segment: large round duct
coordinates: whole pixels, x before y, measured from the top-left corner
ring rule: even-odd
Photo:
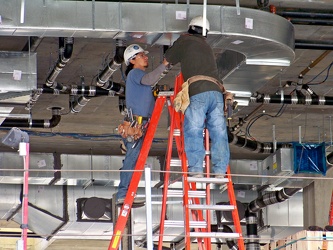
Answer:
[[[86,216],[92,219],[97,219],[101,218],[104,214],[106,210],[105,209],[105,204],[103,200],[99,198],[95,197],[90,197],[92,198],[89,198],[85,201],[83,206],[83,210]]]

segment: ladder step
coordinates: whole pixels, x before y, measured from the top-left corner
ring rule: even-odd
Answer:
[[[190,237],[201,238],[239,238],[240,236],[240,234],[238,233],[231,233],[213,232],[190,232]]]
[[[189,204],[188,207],[189,208],[193,210],[212,210],[227,211],[231,211],[235,209],[235,206],[231,205],[215,205],[197,204]]]
[[[199,190],[193,191],[195,190],[189,190],[188,195],[191,198],[206,198],[206,192],[203,190]],[[183,197],[184,193],[183,190],[168,190],[168,197]]]
[[[183,166],[182,165],[181,160],[180,159],[176,159],[172,158],[170,161],[170,166],[179,167]]]
[[[164,225],[167,227],[184,228],[184,221],[170,220],[165,220]],[[207,226],[207,225],[206,221],[190,221],[190,227],[193,228],[206,228]]]
[[[196,177],[189,177],[187,178],[188,182],[207,183],[211,183],[220,184],[227,183],[229,182],[228,178],[204,178],[198,177],[200,178]]]
[[[174,129],[173,134],[175,136],[180,136],[180,129]]]

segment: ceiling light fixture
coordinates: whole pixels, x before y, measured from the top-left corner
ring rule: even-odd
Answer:
[[[262,58],[252,59],[247,58],[246,60],[246,64],[249,65],[255,65],[272,66],[286,66],[284,67],[290,66],[290,60],[282,59],[266,59]]]

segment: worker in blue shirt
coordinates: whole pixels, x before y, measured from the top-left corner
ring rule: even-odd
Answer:
[[[152,90],[152,86],[155,85],[160,78],[161,74],[168,68],[168,63],[165,59],[156,69],[149,73],[145,72],[148,66],[148,51],[145,51],[142,47],[137,44],[132,44],[127,47],[124,53],[124,60],[127,67],[125,73],[127,77],[126,82],[125,98],[126,100],[126,107],[130,112],[134,120],[140,117],[140,122],[144,126],[149,120],[154,109],[155,101]],[[129,140],[123,137],[123,141],[126,148],[126,153],[121,170],[120,177],[120,183],[118,187],[118,191],[116,197],[117,201],[116,202],[118,206],[122,205],[128,190],[128,187],[132,178],[132,171],[127,170],[134,170],[142,145],[144,135],[136,140]],[[137,204],[142,204],[146,201],[143,199],[135,198],[133,202],[133,208]]]

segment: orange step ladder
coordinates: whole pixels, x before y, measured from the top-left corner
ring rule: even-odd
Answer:
[[[205,136],[203,141],[207,153],[205,157],[206,178],[196,178],[187,176],[187,159],[184,150],[184,144],[182,128],[183,118],[181,114],[176,112],[173,108],[169,106],[169,111],[171,115],[171,119],[169,139],[166,161],[166,166],[164,178],[164,186],[162,203],[158,250],[162,249],[164,230],[165,227],[176,227],[183,226],[185,231],[185,250],[191,250],[191,242],[196,240],[200,250],[211,250],[211,238],[233,238],[238,239],[238,249],[245,250],[244,243],[241,231],[242,231],[238,214],[236,200],[230,174],[230,168],[227,169],[227,178],[220,179],[210,178],[210,174],[209,140],[209,135],[207,130],[204,131]],[[183,203],[185,220],[181,221],[172,221],[166,220],[166,210],[167,198],[173,195],[173,190],[168,190],[168,186],[170,174],[170,165],[182,166],[183,176]],[[235,233],[225,233],[211,232],[211,210],[227,211],[231,211],[234,223]],[[226,184],[230,201],[230,205],[211,205],[210,196],[210,192],[211,184]],[[171,159],[173,140],[175,140],[180,163],[175,159]],[[183,81],[181,74],[176,78],[175,89],[177,94]],[[197,190],[196,183],[205,184],[205,190]]]
[[[169,174],[173,142],[173,138],[176,141],[177,149],[184,175],[183,174],[184,191],[183,198],[185,221],[182,221],[185,231],[186,249],[190,250],[191,239],[196,238],[200,249],[205,250],[210,250],[210,240],[212,237],[217,238],[238,238],[238,245],[240,250],[244,250],[244,246],[235,198],[234,196],[232,183],[230,177],[218,180],[214,178],[197,178],[187,177],[186,156],[184,150],[184,142],[181,131],[183,116],[179,113],[175,112],[171,104],[175,96],[173,92],[160,92],[157,98],[151,120],[144,139],[142,148],[140,152],[124,202],[113,230],[113,235],[110,242],[108,250],[117,250],[120,244],[122,235],[126,226],[127,222],[138,186],[145,164],[164,105],[167,103],[171,119],[168,148],[167,149],[166,170],[164,180],[164,186],[162,202],[159,244],[159,249],[162,249],[163,235],[165,224],[170,222],[165,221],[166,207],[166,203],[168,192]],[[209,192],[207,192],[210,188],[210,183],[222,182],[227,182],[229,192],[229,198],[232,193],[233,199],[230,198],[230,205],[227,210],[232,210],[233,219],[234,218],[236,233],[210,233],[210,211],[213,209],[225,210],[220,206],[208,205],[210,201]],[[175,94],[180,90],[182,82],[182,74],[176,78],[175,87]],[[206,183],[206,191],[196,190],[195,181]],[[199,192],[202,196],[206,196],[207,205],[201,205],[200,200],[197,195]],[[195,232],[189,231],[194,223]],[[191,211],[193,220],[188,219]],[[206,165],[209,161],[209,156],[206,156]],[[202,210],[206,210],[206,215],[205,217]],[[206,140],[208,143],[209,138],[207,133]]]
[[[136,163],[135,169],[133,173],[131,181],[125,198],[116,223],[113,229],[113,235],[109,245],[108,250],[117,250],[119,246],[121,240],[122,234],[125,228],[132,206],[136,193],[140,180],[152,143],[154,136],[163,108],[168,96],[173,95],[173,92],[161,92],[157,98],[152,116],[144,138],[143,144]]]

